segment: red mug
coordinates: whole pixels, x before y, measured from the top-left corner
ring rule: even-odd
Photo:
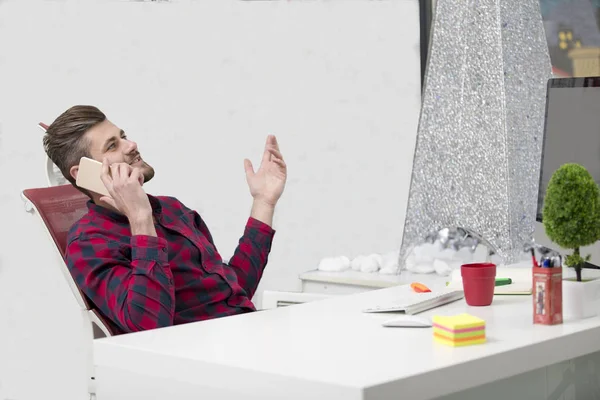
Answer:
[[[468,305],[473,306],[488,306],[492,303],[495,287],[496,265],[492,263],[473,263],[469,264],[465,264],[461,266],[461,274],[465,299]]]

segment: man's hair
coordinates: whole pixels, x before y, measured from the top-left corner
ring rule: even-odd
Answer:
[[[71,167],[78,165],[82,156],[90,157],[89,152],[89,142],[84,136],[90,129],[106,120],[106,116],[97,108],[93,106],[83,105],[77,105],[70,108],[58,117],[48,128],[43,140],[43,144],[47,155],[60,170],[65,178],[72,184],[77,187],[75,179],[71,176],[70,171]],[[87,191],[80,190],[87,194]]]

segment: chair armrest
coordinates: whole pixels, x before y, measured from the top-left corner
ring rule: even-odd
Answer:
[[[91,323],[97,326],[98,328],[104,336],[100,335],[98,335],[95,331],[94,334],[94,339],[97,339],[103,337],[111,337],[112,335],[108,328],[98,315],[95,310],[88,310],[88,315]]]

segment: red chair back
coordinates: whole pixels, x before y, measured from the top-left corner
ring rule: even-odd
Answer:
[[[72,225],[76,222],[87,212],[86,202],[90,199],[70,184],[44,188],[27,189],[23,191],[28,200],[33,204],[39,213],[55,243],[63,259],[65,258],[67,242],[66,241],[68,232]]]
[[[64,185],[41,188],[27,189],[23,191],[23,195],[33,204],[39,214],[59,251],[64,263],[66,254],[67,242],[67,236],[70,229],[87,211],[87,203],[89,198],[70,184]],[[83,302],[87,310],[91,310],[100,320],[111,334],[115,334],[119,331],[115,325],[100,314],[81,290],[77,286],[77,293],[73,293]],[[66,268],[66,264],[62,267]]]

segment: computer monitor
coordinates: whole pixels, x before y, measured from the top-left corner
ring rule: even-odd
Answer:
[[[585,167],[591,174],[597,183],[600,183],[600,77],[582,77],[580,78],[562,78],[549,80],[547,90],[545,122],[540,177],[534,238],[536,243],[565,254],[566,250],[562,249],[548,238],[542,223],[542,214],[544,198],[549,181],[553,173],[561,166],[566,163],[576,163]],[[582,254],[591,254],[591,259],[586,268],[600,268],[600,242],[582,249]]]

